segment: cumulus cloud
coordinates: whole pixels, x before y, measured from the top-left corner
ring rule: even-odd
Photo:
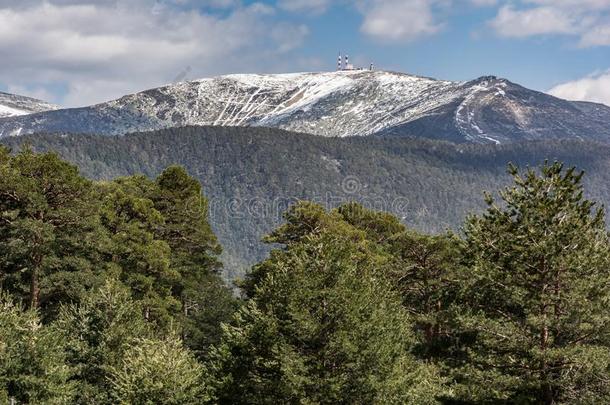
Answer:
[[[566,34],[576,32],[575,22],[571,16],[556,8],[552,7],[541,7],[525,10],[517,10],[512,5],[501,7],[495,19],[490,24],[500,35],[508,37],[525,37],[543,34]]]
[[[362,33],[370,37],[383,42],[411,42],[440,32],[446,24],[447,11],[452,8],[461,8],[465,6],[484,7],[495,6],[500,0],[355,0],[351,1],[363,15],[364,19],[360,29]]]
[[[118,97],[126,93],[160,85],[170,81],[189,66],[193,77],[202,77],[234,70],[274,70],[273,60],[282,60],[281,55],[298,47],[308,34],[307,28],[299,25],[289,25],[274,17],[275,9],[259,2],[245,7],[239,5],[218,15],[204,12],[199,8],[189,6],[190,0],[48,0],[44,1],[22,0],[17,1],[5,0],[0,4],[0,55],[11,55],[0,63],[0,78],[15,89],[33,88],[31,83],[36,83],[37,88],[29,93],[44,94],[45,87],[64,87],[67,95],[61,100],[50,100],[70,106],[90,104]],[[230,5],[226,0],[212,0],[209,4],[218,7]]]
[[[557,97],[570,100],[581,101],[586,101],[602,103],[610,106],[610,71],[591,75],[577,80],[564,83],[556,86],[549,90],[548,93]]]
[[[610,0],[522,0],[518,2],[512,2],[501,7],[496,16],[489,24],[499,35],[505,37],[520,38],[543,35],[567,35],[578,38],[578,44],[583,47],[610,45]]]
[[[7,89],[8,93],[16,94],[33,98],[45,101],[46,100],[52,100],[54,96],[51,92],[44,88],[45,87],[29,86],[9,85]]]
[[[439,2],[435,0],[373,0],[363,3],[360,8],[364,15],[364,20],[361,26],[361,31],[365,34],[380,41],[399,42],[407,42],[436,33],[442,28],[442,23],[437,21],[433,9]]]
[[[610,23],[607,24],[595,26],[583,33],[580,40],[580,45],[584,47],[601,46],[606,46],[610,45]]]
[[[540,5],[550,5],[560,7],[574,7],[587,10],[604,9],[608,8],[610,5],[610,0],[526,0],[525,3],[535,4]]]
[[[282,9],[292,12],[307,12],[315,14],[319,14],[325,12],[331,4],[331,0],[278,0],[278,6]]]
[[[489,6],[493,6],[497,4],[498,2],[498,0],[470,0],[471,3],[476,6],[482,7]]]

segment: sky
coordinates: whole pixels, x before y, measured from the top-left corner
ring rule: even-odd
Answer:
[[[378,68],[449,80],[467,81],[484,75],[496,75],[531,88],[569,99],[601,102],[610,105],[610,0],[209,0],[0,0],[0,90],[39,98],[67,107],[84,106],[117,98],[123,95],[175,82],[232,73],[269,73],[335,70],[338,53],[349,54],[352,63],[368,67],[371,62]]]

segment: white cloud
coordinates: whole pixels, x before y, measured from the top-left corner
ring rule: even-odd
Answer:
[[[307,12],[315,14],[319,14],[325,12],[330,5],[332,0],[278,0],[278,6],[282,9],[292,12]]]
[[[512,1],[507,5],[502,6],[495,18],[488,23],[499,35],[505,37],[522,38],[543,35],[568,35],[578,39],[578,44],[583,47],[610,45],[610,0],[521,0],[520,2]]]
[[[436,21],[433,8],[439,2],[434,0],[372,0],[361,4],[360,9],[364,15],[364,20],[361,26],[361,32],[377,40],[393,42],[407,42],[436,33],[442,28],[442,24]]]
[[[6,92],[10,93],[30,97],[44,101],[53,99],[53,94],[46,89],[41,87],[31,86],[26,87],[22,86],[9,85]]]
[[[498,14],[489,24],[501,35],[507,37],[525,37],[543,34],[566,34],[576,32],[575,23],[572,18],[561,10],[553,7],[541,7],[524,10],[517,10],[512,5],[502,7],[499,11]]]
[[[610,7],[610,0],[526,0],[525,3],[541,5],[553,6],[565,8],[570,7],[574,9],[585,10],[605,9]]]
[[[298,47],[302,43],[304,38],[309,34],[309,29],[304,25],[298,25],[287,23],[280,23],[271,29],[270,36],[275,40],[278,45],[278,52],[287,52]]]
[[[230,8],[239,5],[239,0],[199,0],[199,4],[211,7],[220,8]],[[179,4],[187,4],[194,1],[190,0],[173,0]]]
[[[610,70],[602,73],[592,75],[573,81],[558,85],[549,90],[548,93],[554,96],[565,99],[579,101],[586,101],[602,103],[610,106]]]
[[[601,25],[595,26],[582,34],[580,41],[580,45],[583,47],[602,46],[606,46],[610,45],[610,24],[605,25]]]
[[[30,88],[32,83],[36,83],[39,95],[44,89],[62,87],[68,90],[63,100],[50,100],[72,106],[89,104],[115,98],[130,92],[161,85],[172,80],[187,67],[191,67],[190,77],[201,77],[232,71],[274,70],[281,55],[300,46],[309,31],[305,26],[288,25],[274,16],[274,8],[260,3],[233,8],[219,15],[209,14],[188,6],[189,0],[83,0],[11,1],[3,0],[0,6],[0,55],[11,55],[0,62],[0,78],[15,89]],[[212,0],[218,6],[231,3],[224,0]]]
[[[360,28],[361,32],[370,37],[383,42],[410,42],[440,32],[446,24],[444,20],[452,6],[456,8],[466,5],[477,7],[487,7],[496,5],[500,0],[353,0],[351,1],[364,16],[364,20]]]
[[[480,7],[493,6],[497,4],[498,2],[498,0],[470,0],[471,3],[476,6]]]

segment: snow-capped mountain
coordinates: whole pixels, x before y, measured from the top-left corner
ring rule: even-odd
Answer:
[[[20,116],[29,114],[58,109],[58,107],[52,104],[32,98],[16,95],[0,92],[0,118]]]
[[[180,83],[129,95],[117,100],[89,107],[45,112],[26,116],[0,119],[0,137],[37,132],[74,132],[110,135],[188,125],[237,126],[266,126],[326,136],[411,135],[461,142],[502,143],[524,139],[569,138],[579,137],[610,141],[610,108],[603,105],[567,101],[527,89],[503,79],[484,77],[468,82],[451,82],[386,71],[339,71],[337,72],[266,75],[253,74],[231,75]]]

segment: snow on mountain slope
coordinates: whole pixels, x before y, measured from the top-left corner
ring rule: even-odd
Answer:
[[[396,123],[422,116],[429,109],[437,107],[454,98],[458,85],[453,83],[388,72],[343,71],[342,72],[263,75],[231,75],[174,85],[131,95],[97,107],[103,112],[128,111],[151,118],[149,125],[153,128],[180,125],[255,126],[268,126],[326,136],[346,136],[369,135]],[[129,124],[115,133],[130,132],[134,128]]]
[[[21,96],[0,92],[0,118],[20,116],[29,114],[57,109],[58,107],[40,100],[27,97]]]
[[[182,83],[145,91],[95,106],[46,112],[26,116],[0,119],[0,137],[37,132],[74,132],[113,135],[187,125],[243,126],[267,126],[325,136],[362,136],[366,135],[417,136],[449,140],[455,142],[502,143],[525,139],[582,137],[610,141],[610,108],[604,106],[570,102],[527,89],[502,79],[485,77],[469,82],[451,82],[386,71],[341,71],[337,72],[265,75],[251,74],[230,75]]]

